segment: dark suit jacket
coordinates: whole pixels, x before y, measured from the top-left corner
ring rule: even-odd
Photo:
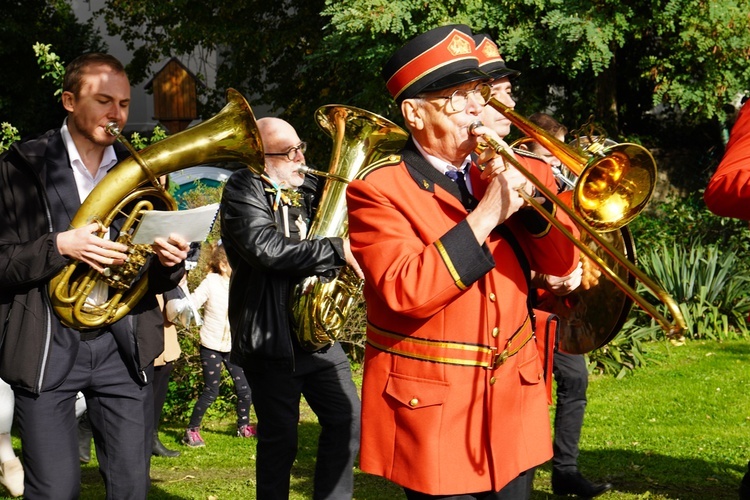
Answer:
[[[55,240],[58,233],[66,230],[80,206],[76,185],[60,130],[53,130],[37,138],[13,145],[0,159],[0,318],[2,326],[0,333],[0,376],[13,386],[36,393],[55,388],[65,379],[75,359],[80,341],[78,332],[62,325],[51,309],[48,296],[48,283],[69,261],[57,251]],[[163,320],[154,294],[176,286],[184,272],[184,267],[164,268],[154,258],[149,267],[149,291],[128,316],[110,326],[134,378],[140,383],[151,382],[144,371],[163,349]],[[118,159],[123,160],[127,155],[126,149],[116,144]]]

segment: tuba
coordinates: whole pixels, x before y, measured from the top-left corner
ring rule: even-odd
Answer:
[[[152,198],[160,199],[172,210],[176,209],[176,203],[158,183],[158,177],[192,166],[212,162],[235,161],[247,164],[254,171],[263,171],[263,147],[252,110],[242,95],[234,89],[228,89],[227,104],[218,114],[199,124],[156,143],[136,153],[114,127],[107,127],[109,131],[128,147],[132,155],[113,168],[84,201],[69,226],[75,229],[96,221],[100,224],[99,237],[107,237],[110,225],[118,215],[125,213],[126,217],[116,240],[129,246],[129,260],[121,266],[113,266],[101,273],[72,259],[49,283],[49,293],[53,309],[64,325],[80,330],[97,328],[114,323],[128,314],[147,291],[148,281],[145,269],[151,249],[149,245],[131,245],[131,240],[143,210],[154,209]],[[92,291],[100,281],[110,288],[107,300],[103,304],[91,305],[88,299]]]
[[[383,117],[362,109],[340,105],[328,105],[317,109],[315,116],[318,125],[332,137],[334,143],[328,172],[306,171],[338,182],[327,182],[322,191],[317,211],[311,224],[307,238],[346,237],[348,233],[347,211],[345,198],[347,183],[355,178],[362,168],[401,149],[409,135],[404,130]],[[351,309],[360,300],[363,282],[350,267],[344,266],[335,279],[325,282],[317,276],[307,277],[292,290],[292,320],[300,345],[308,351],[315,351],[333,344],[348,318]]]

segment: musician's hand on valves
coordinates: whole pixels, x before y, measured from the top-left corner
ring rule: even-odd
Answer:
[[[186,259],[190,244],[177,234],[171,234],[167,240],[161,238],[156,238],[152,247],[161,264],[165,267],[173,267]]]
[[[559,277],[548,275],[544,275],[545,288],[557,296],[563,296],[569,294],[579,286],[581,282],[583,271],[583,267],[581,262],[579,262],[575,270],[570,274],[563,277]]]
[[[99,272],[103,272],[105,267],[123,264],[128,258],[126,245],[112,241],[105,237],[101,237],[97,233],[103,231],[106,236],[107,232],[98,221],[85,226],[62,232],[57,235],[56,242],[57,248],[61,255],[86,263]]]
[[[349,239],[344,239],[343,242],[345,257],[347,263],[352,269],[355,273],[360,279],[364,279],[364,275],[362,270],[359,264],[358,264],[351,251],[350,243]]]

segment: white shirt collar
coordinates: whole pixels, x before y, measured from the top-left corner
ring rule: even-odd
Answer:
[[[61,128],[61,133],[70,161],[70,165],[73,170],[79,194],[80,201],[82,202],[107,173],[117,162],[117,158],[113,146],[107,146],[104,150],[101,162],[95,175],[92,175],[85,166],[69,131],[66,118]]]
[[[464,161],[460,169],[458,169],[453,165],[445,161],[426,152],[416,139],[412,137],[417,148],[422,156],[436,169],[443,174],[450,170],[459,170],[465,173],[468,172],[468,167],[471,163],[471,156],[469,155]]]

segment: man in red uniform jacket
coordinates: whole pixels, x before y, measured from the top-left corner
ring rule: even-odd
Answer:
[[[717,215],[736,218],[750,221],[750,107],[746,103],[741,109],[737,120],[731,131],[730,138],[727,144],[724,156],[705,190],[704,199],[708,208]]]
[[[414,38],[392,56],[382,71],[389,91],[398,103],[411,136],[401,153],[370,167],[366,176],[349,184],[347,195],[351,249],[364,270],[368,320],[362,403],[361,469],[403,485],[408,499],[466,495],[474,498],[519,500],[530,496],[534,468],[552,457],[551,438],[543,369],[535,342],[527,300],[529,270],[562,276],[569,274],[579,262],[577,249],[534,210],[524,209],[521,188],[531,195],[533,187],[518,171],[496,160],[481,176],[462,175],[474,167],[472,161],[478,138],[470,132],[470,125],[479,119],[488,96],[487,75],[479,71],[472,33],[466,25],[438,27]],[[549,169],[543,162],[525,162],[549,187],[555,184]],[[474,132],[501,139],[487,127],[479,126]],[[556,217],[575,233],[574,224],[562,213]]]
[[[709,183],[704,193],[704,199],[708,208],[717,215],[750,221],[750,105],[745,104],[741,109],[737,120],[731,131],[730,138],[727,144],[724,156]],[[750,500],[750,463],[748,463],[748,470],[740,483],[739,496],[740,500]]]

